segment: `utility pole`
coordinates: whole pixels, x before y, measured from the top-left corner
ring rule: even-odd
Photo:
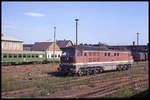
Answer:
[[[54,64],[55,54],[55,49],[56,37],[56,26],[54,26],[54,40],[53,53],[53,62]]]
[[[78,23],[79,19],[75,19],[76,23],[76,45],[78,45]]]
[[[137,45],[139,45],[139,33],[137,31],[136,35],[137,33]]]

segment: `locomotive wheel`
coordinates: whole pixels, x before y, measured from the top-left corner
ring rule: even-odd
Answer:
[[[99,73],[102,73],[103,71],[103,69],[101,67],[99,70]]]
[[[93,72],[93,74],[97,74],[98,73],[97,69],[94,69]]]
[[[86,72],[86,75],[89,75],[90,74],[88,69]]]
[[[121,66],[118,66],[117,70],[120,71],[122,70]]]
[[[84,73],[80,70],[78,73],[78,76],[82,76],[83,74]]]

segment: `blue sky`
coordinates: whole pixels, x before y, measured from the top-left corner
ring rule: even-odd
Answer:
[[[56,39],[59,40],[67,39],[71,40],[75,43],[75,32],[76,34],[75,27],[75,23],[74,19],[77,18],[79,19],[79,23],[78,30],[79,35],[78,39],[79,43],[96,43],[100,42],[105,43],[109,45],[130,45],[134,41],[136,41],[136,32],[139,32],[140,34],[139,44],[147,44],[148,42],[148,2],[2,2],[2,32],[5,36],[10,37],[14,37],[21,40],[25,43],[32,43],[40,41],[53,41],[54,26],[56,26]]]

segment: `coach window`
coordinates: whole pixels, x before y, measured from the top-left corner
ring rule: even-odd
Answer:
[[[23,54],[23,58],[26,58],[26,54]]]
[[[38,54],[36,54],[36,58],[38,58]]]
[[[20,54],[17,56],[20,58],[23,56]]]
[[[12,54],[9,54],[9,58],[12,58]]]
[[[32,54],[32,58],[34,58],[34,54]]]
[[[52,53],[51,57],[53,58],[54,56]]]
[[[14,54],[14,58],[17,58],[17,56],[18,55]]]
[[[30,58],[30,55],[28,53],[27,57]]]
[[[7,58],[7,54],[3,54],[3,58]]]

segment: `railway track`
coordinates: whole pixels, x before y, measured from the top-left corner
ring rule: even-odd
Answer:
[[[95,74],[97,75],[87,76],[79,77],[78,79],[74,80],[70,80],[69,84],[78,82],[79,81],[86,80],[98,77],[100,77],[104,76],[108,74],[113,74],[111,73],[115,74],[115,72],[109,72],[109,73]],[[14,93],[17,94],[22,93],[22,91],[31,92],[32,88],[31,90],[27,88],[23,88],[25,89],[20,89],[11,91],[5,92],[2,93],[2,96],[11,95]],[[68,82],[64,81],[66,82],[60,82],[52,84],[50,85],[60,86],[66,84],[68,84]],[[95,83],[95,84],[99,83],[101,83],[102,86],[102,83],[106,84],[107,82],[107,81],[103,81],[102,79],[101,81],[99,80],[98,79],[97,83],[96,82],[97,81],[92,81],[95,82]],[[142,67],[139,67],[139,69],[142,69]],[[113,81],[114,79],[110,80],[109,81]],[[119,77],[118,80],[120,80]],[[142,74],[144,74],[143,72]],[[31,79],[30,81],[32,81]]]
[[[148,76],[146,75],[147,76],[135,77],[131,82],[131,79],[129,78],[123,78],[118,80],[114,79],[114,81],[109,81],[102,83],[97,84],[98,86],[98,87],[87,90],[89,91],[85,90],[81,90],[80,93],[78,93],[70,95],[65,96],[62,98],[89,98],[102,97],[106,95],[107,93],[107,95],[122,89],[122,87],[129,85],[133,85],[134,81],[135,82],[137,83],[142,81],[143,82],[147,81],[148,80]]]
[[[106,73],[108,72],[106,72],[94,75],[87,76],[79,77],[77,77],[79,78],[75,80],[71,80],[69,81],[74,82],[87,79],[98,77],[103,76],[109,74],[113,74],[117,73],[117,71],[113,72],[115,71],[111,72]],[[47,80],[51,78],[51,76],[48,77],[40,78],[34,78],[31,80],[26,80],[12,81],[8,82],[8,84],[12,84],[17,82],[22,83],[30,82],[36,80],[44,80],[42,81]],[[132,69],[130,70],[140,69],[144,69],[144,67],[141,67]],[[64,84],[68,82],[65,81],[63,82],[59,82],[58,85],[60,84]],[[58,83],[54,83],[55,85]],[[126,71],[128,71],[127,69]]]

